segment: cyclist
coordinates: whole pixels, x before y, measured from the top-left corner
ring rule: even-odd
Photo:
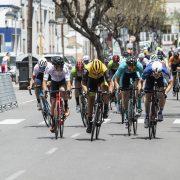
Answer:
[[[91,133],[92,127],[92,121],[93,107],[95,99],[95,94],[98,89],[99,88],[104,91],[108,91],[109,85],[108,86],[109,81],[109,77],[107,68],[104,63],[97,59],[95,59],[85,66],[85,70],[84,72],[83,79],[82,83],[84,92],[87,93],[88,93],[88,126],[86,130],[87,133]],[[104,109],[103,118],[107,118],[108,116],[108,104],[109,100],[108,95],[104,95]]]
[[[73,84],[73,79],[75,79],[75,88],[81,88],[81,83],[84,69],[84,65],[82,60],[80,59],[76,62],[76,66],[71,70],[71,84]],[[77,89],[75,89],[75,93],[76,107],[76,112],[80,112],[79,96],[79,90]]]
[[[88,64],[90,62],[90,58],[89,55],[84,55],[83,58],[83,62],[84,64]]]
[[[62,97],[64,100],[65,115],[68,116],[69,114],[68,100],[70,97],[71,86],[70,77],[70,71],[68,67],[64,61],[64,58],[62,57],[53,57],[51,66],[45,70],[43,81],[43,91],[44,89],[46,95],[47,90],[47,81],[50,74],[51,76],[51,91],[56,91],[60,89],[61,90],[66,90],[67,93],[66,94],[62,94]],[[51,102],[51,110],[52,126],[50,130],[52,132],[54,132],[55,129],[54,128],[55,123],[54,120],[54,111],[56,100],[56,93],[54,93],[52,92],[50,96]]]
[[[30,81],[30,86],[29,84],[28,89],[32,89],[33,83],[35,86],[35,93],[37,101],[37,106],[38,110],[41,110],[40,98],[39,95],[38,90],[39,92],[39,88],[41,88],[43,80],[43,79],[45,68],[50,66],[50,65],[44,57],[43,57],[39,59],[37,64],[34,66],[33,73],[32,77]],[[36,86],[40,86],[40,87],[36,87]]]
[[[144,90],[145,94],[145,112],[146,114],[144,122],[144,127],[147,128],[148,128],[148,123],[150,107],[150,103],[155,82],[157,82],[157,85],[160,92],[158,92],[159,106],[160,108],[158,114],[158,121],[163,121],[163,111],[167,95],[167,94],[170,90],[172,86],[170,75],[167,68],[166,67],[163,63],[157,60],[158,61],[154,61],[147,66],[142,75],[142,79],[140,83],[139,89],[142,89],[144,80],[145,82],[145,86]]]
[[[175,49],[173,56],[170,57],[169,62],[169,66],[171,70],[173,77],[173,94],[175,95],[176,94],[175,91],[175,87],[176,77],[176,73],[177,69],[180,69],[180,54],[177,49],[176,51]]]
[[[135,82],[137,86],[138,84],[139,78],[140,78],[143,71],[143,67],[141,63],[138,61],[137,60],[134,56],[131,56],[127,58],[127,60],[121,63],[114,77],[116,87],[117,85],[119,86],[115,88],[118,89],[119,89],[119,87],[123,90],[121,91],[122,97],[122,105],[123,111],[125,115],[125,125],[127,128],[128,124],[127,120],[128,108],[128,101],[130,93],[130,91],[128,90],[130,83],[130,79],[132,78]],[[138,97],[138,112],[137,116],[142,111],[141,108],[141,99],[142,98]]]

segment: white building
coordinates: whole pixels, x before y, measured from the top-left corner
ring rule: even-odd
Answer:
[[[28,4],[28,0],[0,0],[0,17],[1,15],[0,22],[0,52],[7,52],[5,51],[13,52],[19,54],[23,53],[27,53],[27,28]],[[50,0],[33,0],[33,15],[32,38],[32,54],[40,54],[40,36],[42,32],[42,45],[43,53],[53,53],[59,51],[57,48],[57,43],[55,19],[55,4]],[[17,18],[10,19],[6,16],[9,11],[15,13],[17,16]],[[16,43],[17,45],[17,53],[16,51]]]

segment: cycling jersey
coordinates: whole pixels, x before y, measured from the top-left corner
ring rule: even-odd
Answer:
[[[83,71],[77,71],[76,67],[73,67],[71,71],[71,75],[72,79],[74,77],[82,77],[83,73]]]
[[[66,81],[70,81],[70,71],[67,65],[65,64],[67,63],[65,63],[62,71],[57,71],[55,67],[53,67],[55,66],[51,64],[50,66],[45,69],[44,76],[44,80],[45,80],[47,81],[49,77],[50,74],[52,80],[56,82],[59,82],[63,80],[64,78]]]
[[[108,69],[111,70],[117,70],[119,66],[119,63],[114,63],[112,59],[108,64]]]
[[[173,55],[171,58],[170,56],[169,63],[170,65],[175,64],[177,65],[178,64],[179,66],[180,62],[180,58],[176,59],[175,59]]]

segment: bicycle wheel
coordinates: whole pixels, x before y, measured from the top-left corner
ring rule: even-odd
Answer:
[[[148,127],[149,131],[149,139],[151,140],[152,139],[153,131],[152,121],[150,119],[149,124],[149,129]]]
[[[132,122],[134,115],[133,114],[134,112],[132,100],[129,100],[128,103],[128,134],[130,137],[131,133]]]
[[[100,131],[101,125],[103,121],[102,112],[102,110],[97,114],[98,118],[96,125],[96,139],[98,139]]]
[[[155,120],[153,123],[152,133],[154,138],[156,138],[156,132],[157,122]]]
[[[58,120],[59,119],[55,118],[55,137],[57,140],[58,136],[59,127],[58,124]]]
[[[137,124],[138,124],[136,119],[135,119],[132,124],[133,124],[133,129],[134,135],[137,135]]]
[[[80,109],[81,117],[84,127],[88,126],[87,125],[86,112],[86,105],[85,105],[83,97],[81,95],[81,97],[80,100],[81,98],[80,103]]]
[[[50,107],[48,102],[42,98],[42,103],[43,101],[42,105],[43,104],[42,112],[43,118],[47,127],[50,127],[51,123],[51,122]]]
[[[176,97],[178,101],[179,98],[179,94],[180,93],[176,92]]]
[[[98,106],[96,106],[95,110],[95,114],[94,115],[92,127],[91,136],[91,141],[95,140],[94,139],[94,135],[97,124],[98,118]]]
[[[121,123],[124,124],[124,110],[122,108],[121,113]]]
[[[60,137],[63,138],[64,128],[64,120],[62,118],[59,122],[59,127]]]

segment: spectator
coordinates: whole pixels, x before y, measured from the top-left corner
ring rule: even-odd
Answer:
[[[1,67],[1,72],[3,73],[7,73],[8,69],[8,61],[10,61],[10,56],[8,51],[4,57],[3,56]]]

